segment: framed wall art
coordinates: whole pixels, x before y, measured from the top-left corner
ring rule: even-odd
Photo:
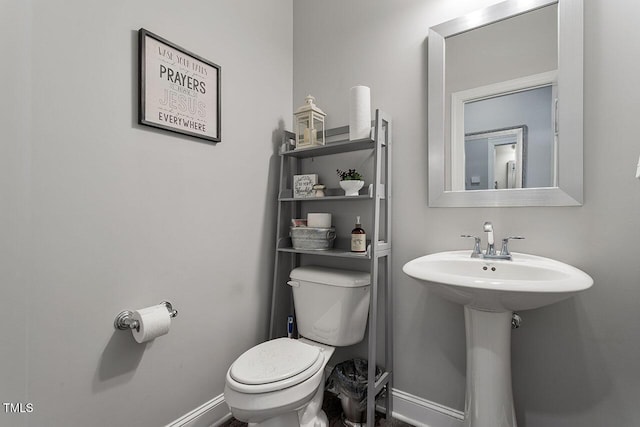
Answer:
[[[142,28],[139,31],[139,123],[146,125],[203,139],[216,143],[221,141],[221,67],[162,38]]]
[[[305,198],[314,196],[313,186],[318,183],[318,174],[305,174],[301,175],[293,175],[293,198]]]

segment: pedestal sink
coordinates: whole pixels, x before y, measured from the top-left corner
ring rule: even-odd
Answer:
[[[464,427],[517,427],[512,395],[510,350],[511,322],[513,312],[545,306],[567,298],[592,286],[593,279],[582,271],[561,262],[538,256],[516,253],[512,253],[512,260],[495,260],[470,257],[471,250],[438,253],[417,258],[405,264],[402,270],[408,275],[421,281],[432,291],[451,301],[464,305],[467,353],[467,372]]]

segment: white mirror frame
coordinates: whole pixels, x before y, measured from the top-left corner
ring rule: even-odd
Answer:
[[[428,125],[429,207],[496,207],[519,206],[580,206],[583,201],[583,0],[508,0],[428,29]],[[556,3],[558,4],[558,98],[556,129],[559,135],[555,162],[557,187],[484,190],[446,191],[445,186],[445,174],[449,169],[445,164],[445,38]]]

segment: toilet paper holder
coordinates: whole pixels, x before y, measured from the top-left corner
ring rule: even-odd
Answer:
[[[124,310],[119,313],[116,317],[114,321],[114,327],[119,330],[126,330],[135,329],[139,332],[139,321],[132,319],[133,311],[128,310]],[[171,318],[175,318],[179,312],[174,309],[171,303],[167,301],[164,301],[159,304],[164,304],[168,310],[168,314]]]

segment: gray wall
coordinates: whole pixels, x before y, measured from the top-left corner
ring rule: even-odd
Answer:
[[[30,151],[29,141],[31,133],[29,72],[25,72],[22,68],[29,60],[30,9],[26,3],[16,2],[0,2],[0,17],[15,24],[3,26],[3,36],[0,40],[0,48],[4,64],[13,64],[13,67],[3,66],[0,72],[3,81],[12,83],[3,85],[3,97],[13,102],[0,102],[0,122],[3,126],[0,141],[0,296],[3,308],[2,341],[0,348],[0,401],[27,402],[27,365],[24,361],[27,354],[26,314],[28,305],[26,272],[29,231],[24,225],[28,218]],[[4,414],[0,413],[0,425],[7,425]]]
[[[557,45],[558,41],[557,26],[557,6],[553,5],[524,14],[470,31],[452,36],[446,39],[446,56],[445,60],[446,80],[446,94],[484,86],[557,69]]]
[[[290,0],[256,1],[76,1],[5,1],[1,2],[3,101],[0,105],[2,132],[0,147],[0,281],[2,300],[2,344],[0,348],[0,402],[33,402],[33,414],[9,415],[0,410],[0,426],[162,426],[222,393],[227,367],[241,352],[266,338],[275,228],[276,166],[275,145],[282,127],[290,127],[292,96],[292,4]],[[222,143],[215,145],[137,125],[137,30],[142,26],[222,66]],[[145,345],[136,344],[130,333],[114,331],[112,323],[117,312],[157,304],[167,298],[180,312],[168,335]]]
[[[372,87],[372,104],[389,112],[394,117],[394,233],[393,280],[396,316],[394,320],[395,388],[461,410],[464,403],[465,360],[463,312],[460,307],[442,300],[402,273],[401,265],[422,254],[468,247],[469,243],[458,238],[461,233],[480,233],[482,221],[492,220],[499,235],[518,234],[528,237],[515,245],[513,250],[548,256],[574,265],[593,275],[595,286],[580,296],[545,308],[524,312],[525,327],[513,333],[514,392],[520,425],[527,427],[636,426],[640,417],[640,371],[636,365],[640,357],[639,331],[640,271],[636,248],[640,239],[640,182],[633,177],[640,147],[634,137],[636,117],[640,114],[638,103],[640,64],[636,54],[637,30],[633,16],[640,14],[640,5],[621,0],[593,0],[585,2],[585,202],[583,207],[559,208],[427,208],[426,43],[427,28],[489,4],[495,1],[377,0],[327,1],[298,0],[294,2],[294,105],[300,105],[308,92],[317,97],[318,104],[327,114],[330,127],[348,123],[348,91],[352,85],[363,84]]]
[[[489,161],[488,157],[490,148],[488,138],[482,138],[465,141],[465,190],[475,190],[493,188],[493,175],[491,178],[491,182],[489,182]],[[479,177],[479,182],[472,184],[471,182],[473,177]],[[495,152],[492,146],[490,151]]]

